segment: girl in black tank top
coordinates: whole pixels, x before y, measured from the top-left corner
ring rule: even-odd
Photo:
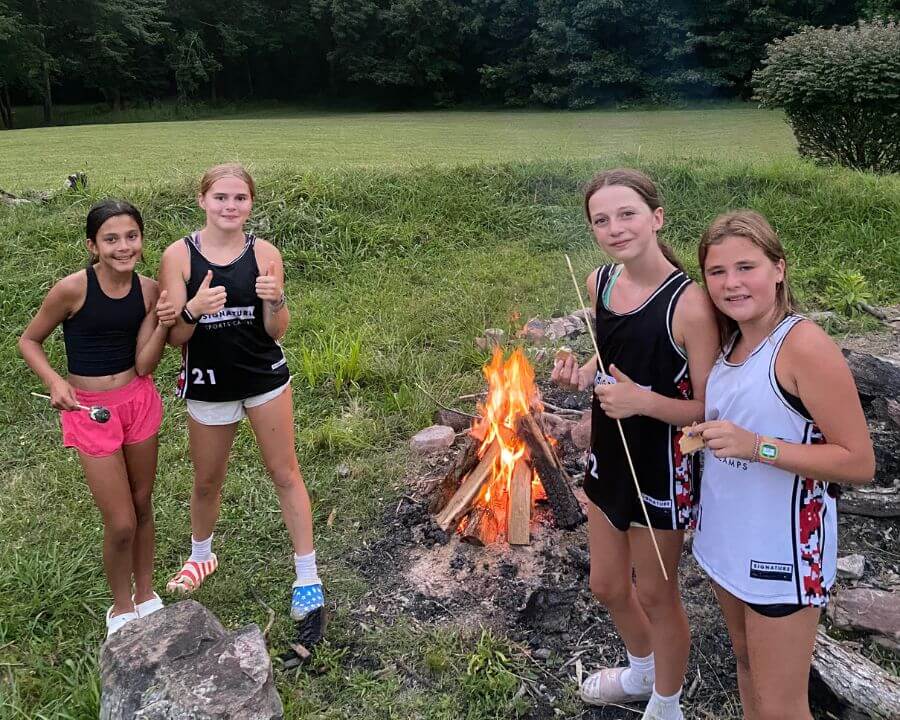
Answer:
[[[649,699],[644,719],[683,720],[679,699],[690,647],[689,631],[677,584],[677,568],[683,541],[683,530],[689,522],[696,469],[693,459],[681,457],[678,447],[679,428],[703,419],[703,388],[719,348],[715,323],[706,295],[686,277],[673,253],[656,239],[665,216],[653,181],[636,170],[620,169],[598,174],[585,190],[584,208],[597,245],[618,263],[602,266],[589,275],[588,286],[596,316],[596,338],[608,376],[602,374],[596,356],[579,367],[573,356],[556,362],[552,378],[564,386],[592,389],[592,442],[583,486],[589,499],[590,589],[607,608],[626,645],[627,666],[603,669],[584,680],[580,695],[587,704],[602,705]],[[622,425],[641,492],[637,494],[617,422]],[[669,578],[665,580],[648,530],[645,507]]]
[[[108,637],[129,621],[153,613],[163,605],[153,590],[154,530],[151,496],[156,473],[158,429],[162,418],[162,403],[151,376],[164,349],[168,326],[174,323],[174,309],[164,296],[160,299],[156,283],[133,271],[141,256],[143,223],[140,213],[128,203],[108,199],[92,207],[87,220],[87,246],[92,256],[91,264],[54,285],[18,343],[24,359],[49,389],[52,406],[60,410],[64,445],[77,450],[86,479],[104,522],[104,564],[114,603],[106,615]],[[42,345],[58,324],[62,326],[69,374],[65,379],[51,367]],[[102,406],[109,412],[102,423],[81,407]]]
[[[256,185],[244,168],[238,165],[221,165],[208,170],[201,181],[198,202],[207,214],[204,228],[170,245],[162,256],[161,281],[181,311],[169,341],[182,347],[183,365],[177,393],[187,401],[194,486],[191,503],[192,552],[180,570],[170,580],[166,588],[175,593],[190,593],[218,568],[218,558],[212,551],[213,532],[218,516],[221,492],[237,423],[245,416],[249,419],[282,508],[282,514],[293,544],[296,578],[291,591],[290,616],[305,626],[298,631],[311,644],[322,636],[324,598],[315,560],[310,503],[294,451],[293,409],[288,367],[278,341],[285,333],[290,317],[284,294],[284,271],[281,255],[273,245],[243,231],[252,208]],[[254,564],[259,558],[232,558],[232,562]]]

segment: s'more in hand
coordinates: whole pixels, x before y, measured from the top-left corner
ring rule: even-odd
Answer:
[[[682,428],[682,435],[679,440],[679,444],[680,450],[683,455],[688,455],[702,449],[705,445],[702,435],[698,433],[691,434],[696,424]]]

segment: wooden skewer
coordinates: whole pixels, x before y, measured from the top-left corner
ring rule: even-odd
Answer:
[[[620,418],[615,420],[621,437],[639,501],[641,506],[664,579],[668,582],[668,577],[657,541],[640,488],[630,451]],[[569,257],[566,253],[565,257],[572,280],[582,308],[587,314],[587,309]],[[607,375],[591,323],[589,321],[585,323],[588,329],[601,371]]]

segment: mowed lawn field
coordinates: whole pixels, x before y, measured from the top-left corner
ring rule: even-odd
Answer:
[[[623,112],[603,111],[570,112],[525,111],[307,114],[286,117],[280,112],[262,112],[255,116],[208,120],[52,127],[0,132],[0,189],[11,191],[58,187],[68,173],[85,171],[92,182],[117,186],[192,178],[209,165],[229,159],[244,162],[255,172],[373,166],[393,168],[437,164],[592,158],[617,153],[640,155],[684,157],[698,154],[737,159],[786,158],[794,152],[794,140],[782,114],[741,105],[726,105],[720,108]]]
[[[0,188],[55,187],[66,172],[85,168],[93,181],[86,190],[60,193],[47,203],[0,209],[0,718],[97,718],[100,696],[98,654],[109,597],[101,565],[102,527],[73,454],[61,448],[56,413],[28,393],[41,387],[17,355],[14,342],[53,282],[84,264],[83,221],[91,202],[108,195],[126,196],[145,212],[146,228],[144,272],[154,276],[163,247],[203,221],[193,199],[195,175],[210,162],[239,159],[255,169],[259,190],[251,229],[277,244],[285,259],[292,323],[283,345],[292,371],[298,452],[313,502],[317,549],[333,623],[308,669],[275,674],[288,719],[407,718],[487,720],[497,718],[605,717],[581,706],[567,670],[552,707],[518,691],[548,681],[513,638],[469,624],[464,627],[406,617],[388,621],[367,609],[378,605],[382,579],[371,575],[371,544],[381,539],[406,486],[408,436],[431,421],[435,397],[448,404],[483,387],[480,369],[487,358],[472,342],[487,326],[514,331],[526,318],[573,310],[576,303],[562,254],[570,253],[581,277],[602,261],[580,215],[579,185],[598,169],[620,163],[637,165],[656,178],[666,199],[666,237],[696,274],[696,243],[704,227],[718,211],[749,206],[768,214],[788,247],[796,290],[809,308],[845,297],[846,272],[859,274],[852,288],[879,304],[900,302],[900,180],[805,164],[791,155],[791,136],[778,115],[725,108],[720,120],[712,113],[426,113],[419,116],[356,116],[57,128],[0,134]],[[266,604],[278,611],[269,639],[274,652],[283,647],[293,630],[286,616],[291,570],[289,541],[248,427],[236,439],[216,538],[221,567],[196,596],[230,627],[268,623]],[[155,501],[157,529],[156,585],[161,588],[189,550],[190,467],[183,405],[171,397],[179,358],[170,348],[155,377],[166,400]],[[691,720],[738,719],[734,678],[704,676],[704,689],[685,711]],[[618,647],[598,648],[583,658],[587,670],[622,653]],[[584,131],[582,123],[598,121],[618,128],[616,138]],[[59,332],[46,343],[52,362],[65,368]],[[8,182],[17,167],[30,167],[28,181]],[[641,142],[629,128],[644,122]],[[242,132],[221,130],[241,122]]]

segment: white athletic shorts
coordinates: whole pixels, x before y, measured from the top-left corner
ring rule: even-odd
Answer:
[[[188,399],[186,402],[189,415],[198,423],[209,426],[227,425],[236,423],[246,417],[246,409],[260,406],[278,397],[290,384],[290,379],[285,384],[269,392],[249,397],[241,400],[213,402]]]

